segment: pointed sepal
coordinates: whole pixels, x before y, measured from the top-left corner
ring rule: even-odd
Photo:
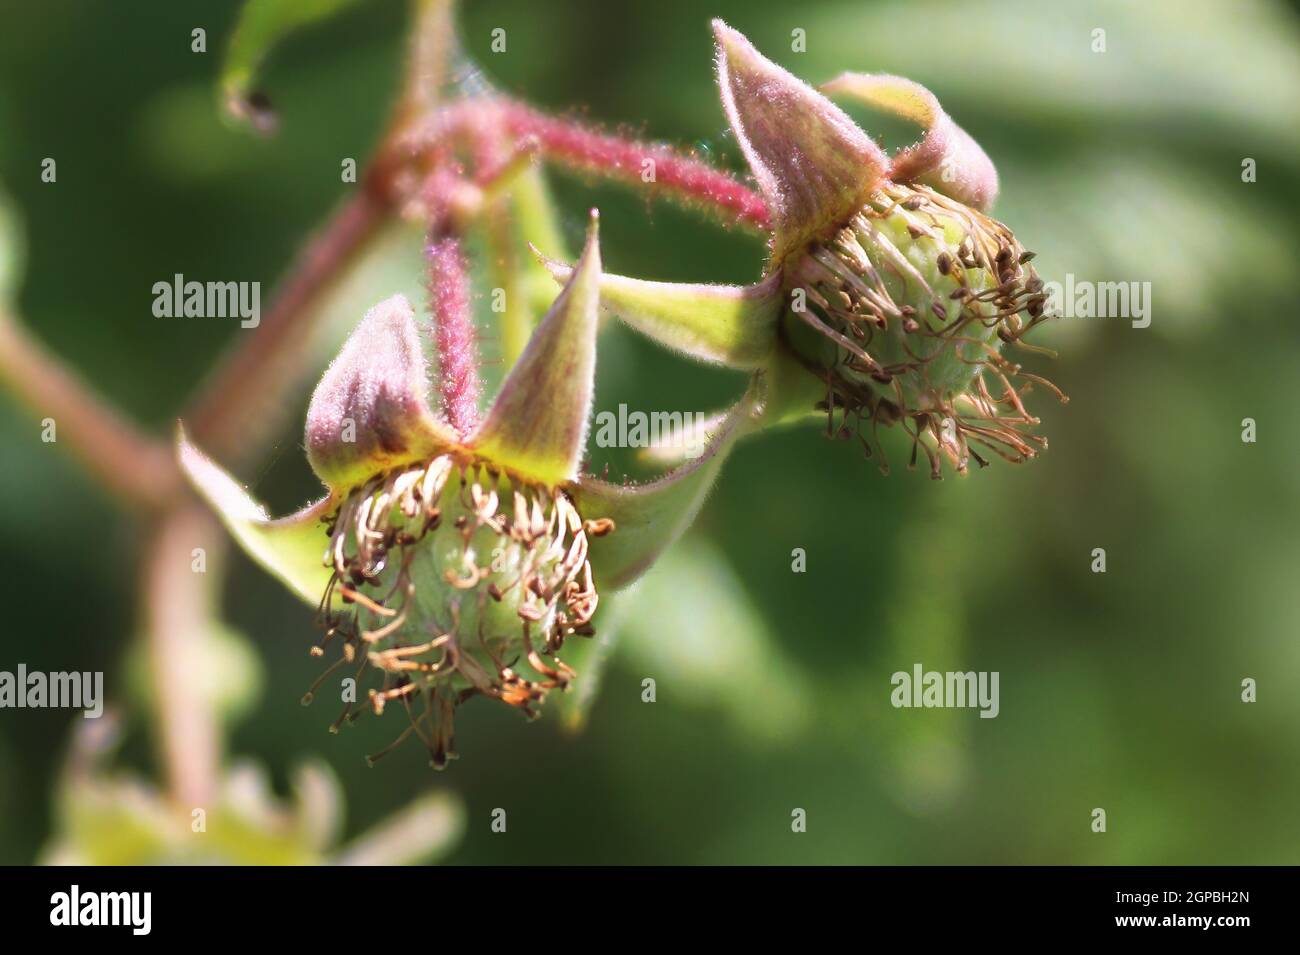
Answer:
[[[754,286],[676,283],[647,281],[606,273],[600,276],[600,306],[654,341],[697,360],[743,369],[757,369],[766,363],[776,344],[777,321],[781,310],[781,273],[779,269]],[[572,274],[572,267],[538,255],[557,281],[566,282]]]
[[[307,414],[305,441],[309,463],[325,484],[337,491],[347,491],[386,469],[428,459],[456,445],[456,434],[433,414],[427,402],[428,369],[413,308],[404,296],[396,295],[372,307],[331,364],[313,394]]]
[[[675,467],[693,458],[700,450],[708,445],[711,436],[716,434],[732,413],[732,407],[702,416],[697,420],[688,415],[681,430],[675,434],[662,433],[657,442],[653,440],[647,447],[638,453],[638,460],[663,467]]]
[[[194,488],[212,508],[235,539],[249,556],[308,604],[318,606],[333,572],[324,562],[329,540],[325,521],[337,509],[338,501],[332,494],[289,517],[274,519],[227,473],[191,444],[181,428],[177,431],[177,453],[180,466]]]
[[[566,285],[531,337],[527,347],[507,377],[481,425],[467,443],[480,456],[516,474],[552,486],[576,477],[584,453],[593,392],[601,267],[596,213],[593,209],[586,246]]]
[[[723,105],[734,132],[774,218],[773,263],[780,264],[787,254],[824,230],[844,222],[859,209],[886,174],[889,159],[880,147],[856,126],[850,117],[818,92],[760,54],[744,36],[717,19],[713,23],[717,46],[717,71]]]
[[[977,209],[988,210],[998,193],[998,176],[992,161],[974,139],[951,119],[932,92],[922,85],[901,77],[885,74],[846,73],[820,87],[830,95],[844,95],[920,125],[925,131],[920,141],[895,153],[890,166],[890,178],[897,182],[919,182]]]
[[[626,586],[643,573],[665,549],[671,545],[692,522],[704,502],[735,442],[758,423],[764,386],[762,373],[755,376],[746,394],[717,426],[697,457],[663,477],[645,484],[624,486],[586,477],[569,489],[578,510],[586,520],[611,519],[614,531],[590,541],[590,558],[596,580],[603,589]]]

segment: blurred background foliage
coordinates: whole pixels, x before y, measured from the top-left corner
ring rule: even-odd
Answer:
[[[850,70],[897,72],[927,84],[997,162],[1003,181],[996,213],[1035,251],[1043,277],[1153,283],[1151,327],[1114,319],[1063,319],[1037,336],[1061,357],[1028,362],[1072,396],[1068,407],[1034,394],[1052,449],[1036,462],[938,482],[900,468],[908,447],[892,441],[893,476],[810,427],[765,436],[738,448],[696,526],[640,586],[608,607],[611,658],[583,732],[569,733],[556,712],[529,726],[505,707],[469,704],[457,720],[462,759],[437,776],[414,745],[368,770],[362,758],[399,732],[395,714],[330,737],[324,708],[301,709],[298,697],[316,675],[310,614],[241,556],[233,556],[205,683],[225,713],[228,752],[268,770],[232,768],[226,790],[239,818],[275,816],[232,855],[265,861],[315,861],[414,804],[450,862],[1293,863],[1300,861],[1300,489],[1293,394],[1300,370],[1295,291],[1300,23],[1293,7],[1276,2],[812,2],[662,0],[652,4],[485,2],[465,4],[462,41],[494,85],[540,104],[685,145],[739,168],[713,85],[708,16],[722,15],[776,60],[813,82]],[[0,177],[24,226],[27,251],[18,307],[32,331],[128,413],[164,434],[190,390],[240,330],[235,322],[154,319],[150,286],[173,275],[276,283],[298,246],[345,194],[340,160],[367,156],[382,130],[398,81],[407,8],[394,0],[367,0],[284,44],[262,76],[282,120],[272,139],[232,128],[218,113],[215,77],[236,4],[2,3],[0,42]],[[40,440],[39,419],[0,395],[0,573],[8,594],[0,669],[101,670],[123,718],[118,767],[157,777],[135,644],[138,528],[71,460]],[[74,777],[83,720],[68,711],[0,711],[0,863],[66,857],[87,828],[125,839],[152,810],[148,790],[109,800]],[[621,189],[551,172],[570,248],[577,247],[588,205],[601,207],[603,256],[611,271],[674,280],[752,281],[762,262],[760,242]],[[612,325],[601,338],[597,409],[712,411],[740,392],[738,375],[692,366]],[[919,662],[929,669],[1001,671],[1001,714],[891,708],[889,675]],[[367,304],[418,284],[418,234],[382,244],[369,269],[339,293],[319,342],[320,366]],[[317,492],[300,451],[301,394],[271,457],[239,475],[280,513]],[[643,475],[630,454],[593,449],[594,468]],[[893,146],[908,132],[855,113]],[[1240,703],[1242,678],[1259,680],[1259,703]],[[58,184],[40,183],[40,160],[57,158]],[[208,54],[189,51],[193,27],[208,29]],[[493,808],[509,811],[508,835],[490,832]],[[1108,833],[1089,831],[1092,808],[1107,809]],[[1107,549],[1108,573],[1089,571],[1094,547]],[[793,808],[808,811],[808,833],[791,834]],[[807,30],[807,53],[790,53],[792,29]],[[1258,421],[1258,443],[1240,440],[1244,417]],[[807,573],[791,573],[792,549],[806,549]],[[1258,182],[1242,183],[1244,157],[1258,161]],[[495,27],[507,30],[507,53],[490,52]],[[644,678],[655,678],[657,703],[642,703]],[[1096,27],[1106,30],[1106,53],[1090,48]],[[485,327],[485,358],[500,346]]]

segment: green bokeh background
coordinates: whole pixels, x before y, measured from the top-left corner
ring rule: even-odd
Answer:
[[[901,73],[927,84],[998,163],[1003,189],[995,213],[1015,228],[1045,277],[1152,282],[1152,326],[1140,330],[1119,319],[1064,319],[1038,337],[1061,357],[1028,362],[1072,396],[1068,407],[1034,394],[1052,449],[1039,460],[938,482],[901,468],[908,446],[893,440],[891,477],[812,427],[764,436],[737,449],[696,526],[621,606],[614,659],[583,735],[479,701],[459,715],[460,762],[434,775],[414,744],[369,770],[361,759],[398,732],[396,714],[330,737],[328,712],[297,703],[314,674],[311,615],[241,556],[232,557],[224,608],[254,662],[236,678],[249,699],[229,727],[228,752],[262,762],[281,791],[299,758],[321,756],[340,777],[352,833],[433,789],[463,798],[468,828],[448,860],[463,863],[1300,863],[1300,478],[1294,398],[1300,367],[1296,298],[1300,27],[1294,8],[1277,3],[779,2],[535,3],[470,1],[460,20],[465,47],[499,88],[736,162],[713,84],[708,16],[722,15],[774,58],[814,82],[848,69]],[[283,120],[272,140],[231,129],[215,110],[214,77],[236,4],[0,2],[0,179],[24,219],[29,259],[18,303],[27,326],[122,409],[161,435],[224,346],[242,334],[236,323],[154,319],[151,284],[171,276],[275,282],[305,237],[343,197],[339,160],[366,156],[380,133],[399,75],[406,8],[395,0],[374,0],[283,45],[263,77]],[[0,394],[0,574],[7,596],[0,669],[105,669],[109,695],[128,715],[122,763],[156,778],[146,706],[131,687],[139,529],[69,458],[40,440],[39,418]],[[752,281],[761,266],[761,243],[627,191],[551,174],[574,246],[590,204],[601,207],[604,260],[611,271],[672,280]],[[75,719],[68,711],[0,711],[0,863],[31,862],[54,836],[58,765]],[[597,409],[712,410],[740,392],[739,375],[693,366],[614,326],[601,339]],[[920,662],[930,669],[1000,671],[1001,714],[891,708],[890,675]],[[295,425],[284,430],[271,457],[239,475],[280,513],[316,493]],[[907,132],[855,113],[895,146]],[[635,462],[594,449],[594,464],[633,470]],[[209,53],[190,52],[192,27],[208,29]],[[58,184],[40,183],[40,160],[57,158]],[[493,808],[509,811],[508,834],[490,832]],[[489,52],[494,27],[507,30],[507,53]],[[1258,703],[1240,702],[1245,677],[1258,680]],[[1090,831],[1093,807],[1106,808],[1108,832]],[[792,29],[807,30],[807,53],[790,52]],[[793,808],[807,810],[807,833],[790,832]],[[1242,158],[1257,160],[1258,182],[1242,183]],[[641,703],[643,678],[657,680],[657,703]],[[791,573],[792,549],[806,549],[807,573]],[[1106,548],[1107,573],[1090,572],[1095,547]],[[1242,443],[1245,417],[1257,421],[1258,442]],[[1092,29],[1106,29],[1106,53],[1092,52]]]

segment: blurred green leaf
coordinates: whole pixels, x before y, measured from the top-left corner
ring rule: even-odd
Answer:
[[[1300,254],[1300,243],[1283,210],[1268,206],[1252,184],[1242,183],[1237,165],[1229,165],[1213,175],[1174,162],[1145,148],[1133,148],[1118,156],[1109,151],[1083,151],[1056,161],[1023,167],[1020,162],[1002,164],[1008,185],[999,212],[1027,246],[1039,254],[1034,264],[1045,280],[1063,282],[1069,272],[1079,281],[1150,282],[1151,331],[1160,336],[1183,337],[1230,322],[1234,325],[1259,321],[1264,315],[1235,307],[1243,288],[1268,289]],[[1066,318],[1046,323],[1030,340],[1050,340],[1056,348],[1092,335],[1108,324],[1129,328],[1132,321],[1118,318]]]
[[[808,35],[815,38],[818,62],[835,64],[835,69],[897,73],[929,86],[956,121],[980,140],[981,113],[990,121],[1011,122],[1027,136],[1052,134],[1052,139],[1089,138],[1090,122],[1125,123],[1130,134],[1146,142],[1156,135],[1151,125],[1182,129],[1189,145],[1217,141],[1259,144],[1293,164],[1300,160],[1300,103],[1281,91],[1300,88],[1300,62],[1295,53],[1300,34],[1293,9],[1263,0],[1243,0],[1227,5],[1210,0],[1156,0],[1139,4],[1116,0],[1044,5],[1034,0],[971,0],[958,4],[935,0],[888,0],[868,6],[842,1],[807,11]],[[1094,30],[1104,30],[1105,51],[1094,51]],[[1001,169],[999,150],[989,149],[991,157]],[[1121,151],[1110,141],[1112,155]]]
[[[731,567],[725,554],[696,533],[665,554],[627,599],[621,644],[624,665],[635,673],[655,679],[658,702],[670,701],[708,711],[722,711],[735,729],[745,737],[775,742],[792,738],[802,732],[811,714],[810,685],[790,647],[783,646]]]
[[[229,42],[220,75],[220,86],[226,110],[237,118],[257,123],[264,118],[262,105],[252,100],[258,71],[275,46],[285,38],[303,27],[323,21],[355,4],[358,0],[246,0]]]

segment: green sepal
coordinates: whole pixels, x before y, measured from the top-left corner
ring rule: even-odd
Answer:
[[[775,348],[777,320],[781,310],[781,274],[779,270],[753,286],[672,283],[648,281],[604,273],[600,279],[600,306],[654,341],[697,360],[743,369],[756,369],[763,366]],[[567,280],[573,268],[545,258],[543,262],[559,282]]]
[[[551,486],[576,478],[585,448],[594,384],[600,267],[596,214],[593,209],[586,247],[568,283],[534,332],[524,352],[510,372],[481,425],[467,442],[474,453],[520,476]]]
[[[183,430],[178,427],[177,450],[180,466],[195,489],[213,509],[246,554],[312,607],[319,605],[333,572],[325,563],[325,554],[329,541],[324,522],[338,508],[338,499],[331,495],[285,518],[273,519],[234,479],[189,442]]]

